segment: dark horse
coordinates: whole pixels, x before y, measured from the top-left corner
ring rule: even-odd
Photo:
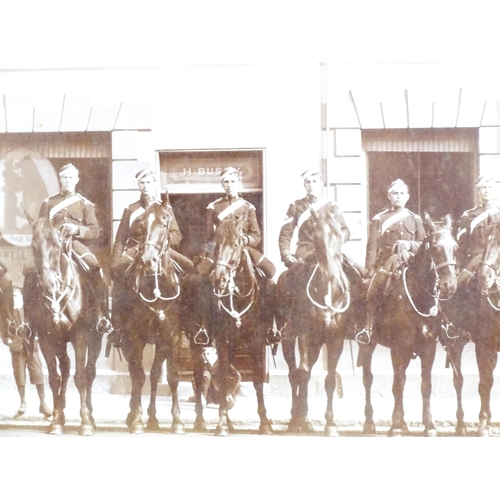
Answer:
[[[84,278],[84,272],[71,256],[71,237],[59,233],[48,218],[41,218],[32,225],[33,236],[32,247],[36,273],[29,273],[26,277],[23,289],[24,306],[30,329],[38,336],[40,347],[48,368],[49,385],[52,391],[54,407],[49,433],[54,434],[61,434],[65,423],[66,390],[70,372],[70,360],[66,346],[70,341],[75,351],[75,365],[74,380],[80,396],[80,408],[81,424],[79,430],[79,435],[93,435],[96,427],[92,414],[91,390],[96,374],[96,363],[102,347],[102,335],[97,332],[91,316],[83,313],[89,309],[90,295],[93,291]]]
[[[287,273],[287,283],[281,290],[277,306],[277,326],[282,333],[282,346],[284,357],[288,366],[292,397],[291,418],[287,432],[310,432],[314,430],[308,415],[308,387],[312,369],[317,361],[323,344],[327,346],[327,375],[325,381],[325,389],[327,397],[325,435],[330,436],[339,436],[333,413],[333,398],[337,383],[336,370],[348,332],[356,317],[355,311],[362,297],[361,288],[361,274],[351,280],[346,276],[345,257],[342,252],[342,234],[338,219],[338,207],[333,206],[318,213],[311,210],[316,230],[314,237],[314,252],[304,258],[304,262],[293,266]],[[281,313],[285,301],[291,307],[288,313]],[[283,298],[282,293],[287,293],[288,299]],[[296,360],[296,347],[300,358]]]
[[[142,389],[146,379],[143,363],[144,349],[147,343],[155,344],[155,355],[150,373],[151,393],[147,425],[148,430],[159,430],[159,423],[156,414],[156,403],[157,387],[161,374],[161,366],[167,359],[167,380],[172,394],[172,419],[171,432],[179,434],[184,434],[184,424],[181,418],[177,392],[179,380],[177,364],[181,340],[178,318],[178,300],[181,286],[169,244],[170,215],[168,197],[162,195],[162,203],[152,203],[146,210],[144,217],[144,240],[134,261],[121,280],[115,282],[113,313],[122,337],[120,346],[127,361],[131,380],[130,411],[126,419],[126,423],[131,433],[144,433],[144,425],[142,419]]]
[[[266,301],[267,293],[266,284],[257,278],[249,253],[244,247],[242,227],[245,221],[241,218],[236,221],[229,219],[223,220],[215,232],[214,266],[210,276],[208,327],[208,333],[215,344],[218,358],[216,366],[219,398],[219,421],[214,434],[221,436],[227,436],[232,426],[227,412],[233,405],[232,395],[240,376],[233,365],[237,348],[249,354],[252,361],[252,378],[257,398],[257,409],[260,420],[260,434],[272,434],[272,428],[266,414],[263,390],[265,366],[266,333],[272,326],[272,311],[266,307],[271,306]],[[196,413],[195,430],[203,430],[205,426],[203,418],[202,390],[199,386],[203,377],[203,364],[198,353],[194,353],[194,370],[196,405]]]
[[[457,291],[449,302],[444,305],[447,323],[459,329],[459,336],[456,330],[444,341],[454,373],[454,383],[457,394],[457,420],[456,433],[460,435],[466,434],[462,404],[462,395],[463,377],[461,369],[461,358],[465,344],[471,339],[474,343],[479,375],[479,392],[481,403],[478,428],[476,432],[477,436],[486,437],[490,435],[491,412],[490,405],[491,390],[494,382],[493,373],[497,363],[497,354],[500,349],[500,293],[499,282],[500,260],[500,227],[496,224],[483,254],[476,256],[460,274]]]
[[[377,344],[390,348],[394,375],[393,383],[394,407],[389,436],[400,436],[409,432],[404,419],[403,396],[407,368],[411,360],[417,356],[421,358],[421,365],[424,435],[433,437],[437,434],[433,421],[430,408],[430,400],[432,388],[431,373],[436,351],[436,343],[441,331],[442,319],[439,313],[440,301],[449,299],[456,290],[455,259],[457,245],[452,235],[452,221],[448,215],[443,222],[433,223],[426,213],[424,219],[426,236],[410,263],[401,267],[390,277],[391,283],[384,293],[373,326],[373,335],[369,345],[360,345],[358,365],[363,367],[363,379],[366,399],[364,433],[375,433],[371,400],[371,389],[373,378],[371,363],[373,352]]]

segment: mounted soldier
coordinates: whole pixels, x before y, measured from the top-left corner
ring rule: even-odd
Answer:
[[[262,276],[272,280],[276,270],[274,266],[257,248],[261,242],[261,232],[257,219],[255,207],[241,196],[242,184],[241,172],[233,167],[226,167],[221,172],[220,177],[222,187],[226,194],[207,205],[206,216],[206,227],[204,241],[201,251],[203,259],[198,268],[199,274],[208,275],[212,269],[213,261],[213,249],[215,245],[213,237],[220,223],[224,220],[230,219],[237,220],[243,218],[244,222],[242,239],[246,249],[255,267]]]
[[[97,239],[100,234],[100,228],[96,216],[94,204],[80,194],[76,192],[76,186],[79,181],[79,171],[72,163],[63,166],[58,173],[61,186],[60,192],[46,199],[42,203],[39,214],[39,218],[49,218],[56,229],[58,229],[63,239],[68,236],[72,236],[71,249],[72,257],[88,277],[93,291],[91,299],[93,312],[97,317],[96,329],[99,333],[106,334],[114,330],[110,321],[107,301],[108,295],[107,288],[100,263],[88,247],[86,243]]]
[[[315,247],[314,238],[314,223],[311,213],[311,209],[320,215],[323,210],[336,206],[336,215],[343,238],[343,244],[350,239],[350,231],[341,212],[335,203],[322,196],[322,192],[324,184],[321,172],[318,168],[312,168],[305,171],[302,175],[303,184],[306,191],[306,196],[290,204],[283,224],[279,234],[279,247],[281,258],[287,269],[279,276],[277,291],[277,295],[280,306],[278,313],[278,329],[282,328],[287,321],[291,307],[288,290],[292,289],[294,285],[294,278],[305,263],[315,259],[314,251]],[[344,254],[343,268],[349,280],[360,284],[364,271]],[[295,250],[292,254],[292,243],[295,233],[297,233],[297,244]]]
[[[471,209],[464,212],[459,222],[458,228],[457,239],[459,246],[457,256],[457,265],[460,272],[458,284],[460,285],[471,276],[469,268],[471,267],[474,258],[479,259],[482,255],[486,247],[489,237],[494,226],[500,222],[500,204],[498,199],[497,184],[494,178],[484,175],[477,178],[476,187],[479,200],[479,204]]]
[[[113,289],[113,310],[116,311],[115,321],[117,329],[121,331],[118,311],[122,309],[121,305],[125,299],[126,294],[128,293],[126,281],[128,277],[128,272],[143,244],[147,228],[144,217],[147,208],[154,203],[158,203],[156,175],[151,168],[143,168],[135,175],[140,193],[140,199],[125,208],[114,240],[111,263],[111,276],[114,282]],[[176,246],[181,242],[182,236],[172,208],[169,204],[167,212],[170,218],[169,223],[169,238],[170,254],[176,270],[180,274],[187,272],[193,267],[192,261],[172,248]],[[121,342],[120,334],[118,333],[112,337],[112,342],[117,345]]]
[[[384,295],[384,289],[390,284],[389,279],[394,279],[399,277],[402,265],[407,265],[425,237],[425,230],[420,216],[406,209],[406,204],[410,197],[408,187],[401,179],[397,179],[388,187],[388,196],[391,206],[374,216],[371,222],[366,255],[367,278],[371,279],[367,294],[367,302],[366,321],[364,329],[357,333],[356,340],[361,343],[369,343],[371,338],[374,315]]]

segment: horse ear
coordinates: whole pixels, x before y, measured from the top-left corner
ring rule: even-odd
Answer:
[[[166,192],[162,192],[160,196],[161,198],[161,202],[162,206],[166,208],[169,204],[169,194],[167,190]]]
[[[424,212],[424,221],[426,225],[429,229],[427,230],[432,231],[434,231],[436,228],[435,224],[434,224],[429,215],[427,212]]]
[[[445,223],[445,228],[451,230],[452,226],[453,223],[452,218],[450,214],[446,214],[445,219],[444,217]]]

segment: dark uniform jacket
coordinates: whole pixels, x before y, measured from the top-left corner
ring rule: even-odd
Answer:
[[[72,223],[78,226],[79,232],[73,237],[79,240],[93,240],[99,238],[100,230],[96,217],[94,204],[81,195],[77,193],[73,195],[65,195],[59,193],[48,198],[43,201],[40,210],[39,217],[50,217],[54,226],[58,228],[64,223]]]
[[[122,254],[132,250],[137,250],[144,237],[145,226],[143,223],[146,205],[142,195],[140,200],[130,205],[124,211],[116,235],[113,247],[111,267],[118,265]],[[174,247],[178,245],[182,238],[172,207],[168,206],[168,212],[171,217],[169,235],[169,244]]]
[[[261,234],[256,215],[255,207],[252,204],[240,197],[232,202],[228,196],[224,196],[207,205],[206,214],[206,228],[203,251],[208,253],[212,250],[210,247],[210,243],[213,239],[214,234],[221,221],[230,218],[236,221],[240,217],[244,218],[243,232],[248,238],[248,246],[255,248],[261,243]]]
[[[457,236],[459,246],[457,256],[459,266],[460,270],[467,266],[472,258],[483,253],[485,249],[491,228],[500,221],[500,207],[496,205],[487,210],[482,204],[464,212],[460,220]]]
[[[306,197],[295,201],[289,206],[284,224],[282,225],[279,236],[279,248],[282,261],[285,261],[287,257],[292,255],[291,248],[291,242],[295,229],[298,228],[298,238],[295,256],[297,259],[302,258],[308,253],[314,250],[314,227],[310,212],[311,205],[317,213],[322,211],[327,204],[333,205],[333,203],[321,197],[317,202],[313,203]],[[350,231],[342,215],[339,212],[339,221],[341,228],[344,243],[350,239]]]
[[[425,230],[420,216],[406,209],[398,212],[391,208],[383,211],[374,216],[371,222],[366,255],[366,267],[369,273],[373,272],[383,266],[392,253],[392,246],[399,240],[404,240],[416,243],[412,247],[412,252],[417,250],[420,242],[425,238]]]

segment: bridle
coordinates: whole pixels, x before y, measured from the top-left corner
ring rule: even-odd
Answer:
[[[174,300],[180,296],[180,283],[176,272],[173,273],[176,289],[173,295],[169,296],[164,296],[160,288],[160,277],[164,275],[163,257],[169,249],[169,244],[168,237],[171,219],[172,218],[168,217],[167,223],[163,226],[165,233],[160,244],[150,238],[150,233],[152,221],[148,224],[148,230],[147,237],[143,245],[142,251],[137,255],[142,255],[148,246],[155,248],[158,252],[156,258],[155,267],[151,273],[137,273],[135,287],[140,298],[144,301],[146,306],[153,312],[158,315],[159,321],[164,321],[166,317],[164,309],[156,309],[149,305],[161,301],[168,302]],[[146,276],[154,276],[153,298],[146,297],[141,290],[141,278]],[[169,266],[173,263],[169,261]]]
[[[257,288],[256,281],[253,272],[253,266],[249,255],[243,244],[242,238],[240,238],[238,249],[240,252],[238,258],[234,259],[232,264],[229,260],[218,259],[215,263],[216,266],[222,266],[228,269],[228,277],[225,284],[224,289],[220,292],[214,288],[213,293],[217,300],[219,310],[221,308],[233,318],[235,319],[235,323],[237,328],[241,327],[243,315],[248,312],[256,300]],[[235,280],[237,273],[241,266],[242,254],[247,264],[248,271],[251,279],[251,284],[249,293],[241,294]],[[248,299],[248,302],[241,311],[235,309],[234,303],[235,299]],[[226,306],[223,299],[228,299],[230,305]]]
[[[431,251],[431,269],[434,273],[435,277],[432,294],[422,288],[425,292],[431,296],[434,301],[434,303],[429,309],[428,313],[422,311],[418,309],[412,297],[408,285],[406,275],[409,267],[405,267],[402,274],[402,279],[405,292],[407,298],[414,311],[422,317],[436,317],[440,309],[438,302],[448,300],[452,297],[443,300],[440,296],[440,277],[438,271],[440,269],[447,266],[456,266],[456,259],[449,260],[436,264],[436,263]],[[451,230],[447,229],[440,229],[438,230],[434,230],[432,233],[428,234],[422,243],[422,245],[427,245],[430,250],[433,248],[429,240],[434,236],[438,234],[451,234]]]

